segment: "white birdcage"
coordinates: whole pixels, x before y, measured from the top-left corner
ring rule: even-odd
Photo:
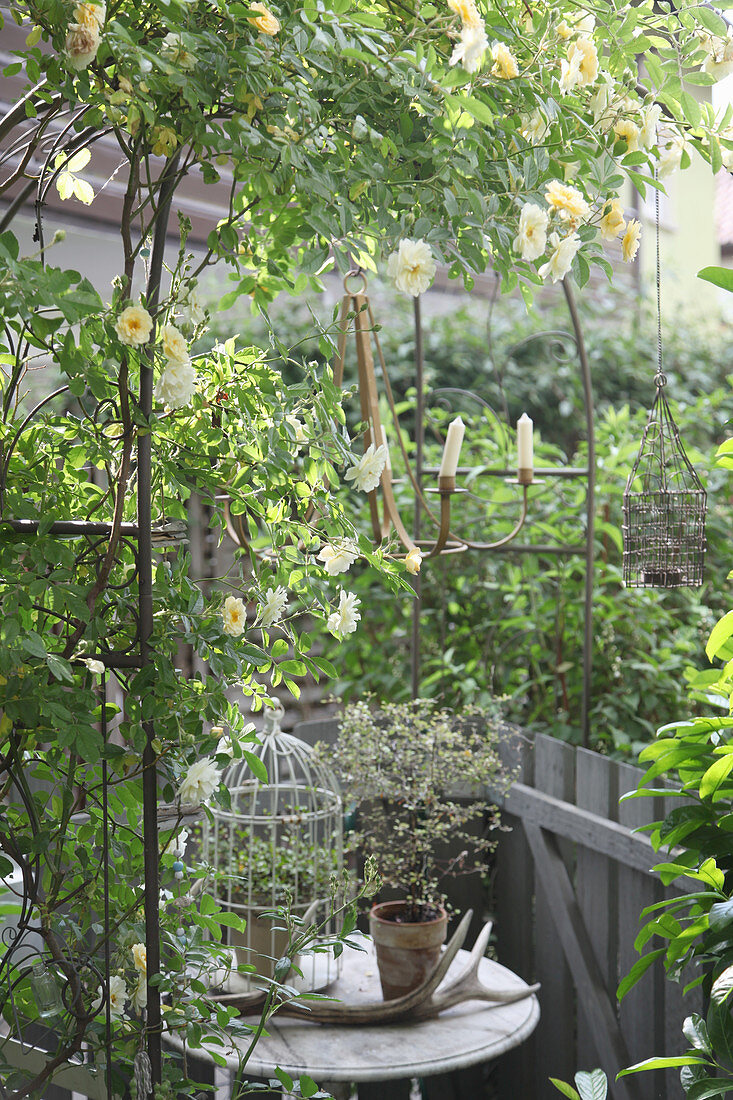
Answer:
[[[206,837],[207,858],[217,869],[216,897],[222,907],[246,919],[246,931],[229,930],[231,945],[236,949],[237,963],[255,965],[257,973],[245,980],[249,989],[261,985],[257,977],[273,978],[276,961],[285,954],[290,939],[282,918],[273,917],[273,910],[288,903],[289,910],[308,925],[322,922],[329,914],[332,874],[341,875],[343,864],[343,808],[338,782],[330,770],[313,758],[312,748],[301,740],[280,730],[281,705],[267,711],[260,744],[250,749],[266,767],[268,782],[258,780],[246,760],[232,764],[223,777],[230,794],[231,810],[215,807]],[[293,960],[302,977],[292,971],[286,981],[304,991],[323,990],[337,978],[341,966],[332,949],[323,949],[323,941],[336,933],[332,920],[316,943],[321,949],[300,954]]]

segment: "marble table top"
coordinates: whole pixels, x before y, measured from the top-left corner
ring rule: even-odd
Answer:
[[[253,1076],[271,1077],[276,1066],[295,1078],[304,1073],[319,1081],[344,1081],[361,1082],[429,1076],[489,1061],[526,1040],[538,1023],[540,1012],[536,995],[508,1005],[468,1001],[450,1008],[435,1019],[426,1021],[353,1026],[320,1024],[300,1019],[274,1016],[267,1024],[267,1035],[260,1038],[248,1062],[246,1071]],[[366,951],[345,949],[342,974],[327,995],[352,1003],[382,1000],[374,948],[368,936],[362,939]],[[494,961],[482,959],[478,974],[485,985],[508,990],[526,985],[518,976]],[[450,967],[446,980],[452,979],[465,966],[470,953],[461,950]],[[236,1056],[232,1052],[227,1060],[236,1069]]]

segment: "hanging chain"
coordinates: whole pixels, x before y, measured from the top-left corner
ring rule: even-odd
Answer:
[[[658,354],[657,369],[654,381],[657,388],[663,387],[667,380],[663,372],[662,341],[661,298],[660,236],[660,195],[659,188],[655,187],[656,251],[656,284],[657,306],[657,348]],[[655,182],[657,182],[657,173],[655,167]]]

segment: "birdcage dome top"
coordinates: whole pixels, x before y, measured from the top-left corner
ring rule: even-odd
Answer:
[[[266,713],[260,744],[248,747],[248,752],[262,761],[267,773],[267,783],[256,777],[249,762],[245,759],[233,763],[224,774],[224,783],[230,793],[231,809],[217,807],[213,812],[217,818],[245,818],[253,824],[267,824],[276,820],[284,824],[305,823],[341,814],[342,801],[338,782],[334,773],[314,756],[311,746],[295,736],[284,732],[279,726],[284,709],[279,705]]]

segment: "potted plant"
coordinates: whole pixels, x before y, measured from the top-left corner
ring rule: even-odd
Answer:
[[[443,886],[446,876],[485,872],[487,855],[495,845],[491,835],[499,825],[498,811],[486,798],[487,787],[497,790],[507,779],[498,752],[500,725],[498,708],[467,708],[459,712],[439,708],[433,700],[419,699],[408,703],[372,705],[367,700],[347,706],[341,715],[338,743],[320,751],[328,753],[348,796],[358,804],[358,823],[350,838],[350,848],[374,857],[384,884],[399,891],[399,899],[374,905],[370,914],[370,931],[375,944],[384,999],[399,997],[419,985],[435,965],[445,938],[448,917]],[[478,832],[470,827],[483,818],[489,827]]]

